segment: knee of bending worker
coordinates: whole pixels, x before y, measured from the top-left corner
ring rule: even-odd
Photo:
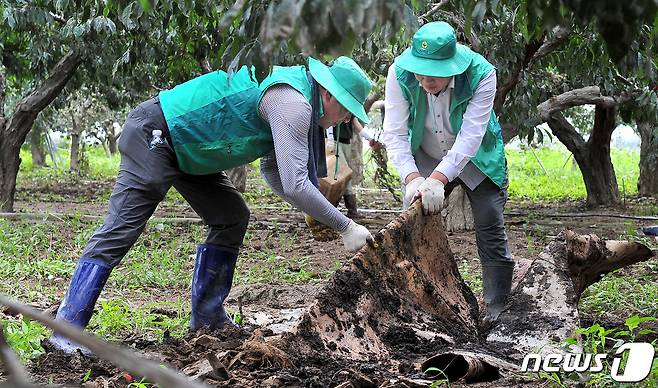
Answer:
[[[236,209],[231,210],[232,215],[230,219],[230,223],[225,224],[221,226],[221,229],[225,229],[228,227],[237,233],[245,234],[247,229],[250,217],[250,211],[246,204],[242,203],[240,206],[236,205]],[[213,228],[214,224],[209,227]]]
[[[243,204],[242,211],[241,215],[237,217],[237,221],[243,226],[244,230],[245,233],[249,222],[251,213],[250,210],[246,204]]]

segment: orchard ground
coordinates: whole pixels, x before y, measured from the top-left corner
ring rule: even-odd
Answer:
[[[0,292],[40,309],[53,311],[63,296],[80,253],[94,230],[101,224],[118,166],[118,156],[106,157],[101,149],[89,149],[89,172],[84,178],[66,173],[66,167],[33,169],[28,151],[23,151],[15,207],[16,212],[43,214],[44,218],[0,219]],[[89,330],[105,339],[131,346],[180,370],[209,351],[208,347],[192,348],[183,356],[176,350],[194,341],[188,332],[190,284],[196,244],[204,241],[205,231],[201,224],[187,220],[172,222],[171,218],[197,218],[181,196],[172,189],[131,251],[113,273],[97,305]],[[218,341],[214,346],[227,351],[238,346],[255,329],[287,314],[294,315],[311,302],[333,272],[351,257],[339,240],[323,243],[315,242],[306,227],[302,213],[278,199],[259,177],[257,163],[251,167],[245,196],[252,213],[227,308],[246,329],[229,334],[213,333]],[[584,205],[585,191],[578,168],[563,150],[545,148],[534,150],[523,148],[508,150],[510,181],[506,223],[510,247],[515,258],[533,259],[564,228],[583,234],[593,233],[608,239],[639,240],[655,249],[658,243],[638,233],[640,227],[658,222],[617,216],[658,216],[658,198],[637,198],[638,155],[630,151],[612,151],[622,203],[614,208],[587,209]],[[580,305],[584,328],[616,329],[622,339],[656,343],[658,322],[650,318],[658,317],[658,258],[610,274],[586,291]],[[105,380],[113,386],[137,386],[111,365],[91,360],[63,361],[43,352],[40,341],[50,334],[44,327],[4,312],[0,316],[9,341],[23,359],[36,382],[77,386]],[[284,372],[290,386],[336,386],[347,379],[341,369],[356,371],[378,384],[395,374],[384,366],[342,365],[319,365],[316,359]],[[375,233],[395,217],[401,207],[387,191],[375,187],[368,163],[365,178],[357,193],[364,217],[360,222]],[[463,277],[479,298],[481,294],[480,269],[473,232],[450,233],[448,238]],[[233,381],[213,382],[220,386],[237,384],[258,386],[278,372],[265,367],[236,373]],[[527,376],[540,383],[562,384],[560,375]],[[628,317],[649,318],[628,334]],[[657,362],[646,384],[658,383]],[[615,330],[604,334],[615,338]]]

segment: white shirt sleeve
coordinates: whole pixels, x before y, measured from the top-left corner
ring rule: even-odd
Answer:
[[[483,79],[479,83],[473,96],[468,105],[464,114],[462,126],[453,145],[446,155],[434,170],[442,173],[451,181],[455,179],[461,172],[466,165],[476,154],[484,137],[492,109],[496,92],[496,71],[494,69]]]
[[[387,153],[403,181],[410,173],[419,172],[411,151],[411,146],[409,142],[408,130],[409,104],[403,94],[398,82],[395,71],[395,63],[389,67],[385,89],[385,114],[384,118],[382,140],[386,147]]]

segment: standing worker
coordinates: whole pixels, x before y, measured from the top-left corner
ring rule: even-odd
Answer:
[[[251,76],[246,66],[228,77],[224,71],[217,71],[195,78],[140,104],[129,114],[119,141],[121,156],[120,170],[103,224],[94,234],[83,251],[64,299],[59,307],[56,318],[82,328],[88,324],[96,302],[113,268],[117,266],[142,232],[148,220],[171,186],[175,187],[208,226],[208,235],[204,244],[198,246],[192,281],[190,330],[203,327],[218,328],[232,323],[222,305],[230,290],[239,250],[246,232],[250,214],[244,200],[223,171],[261,158],[261,174],[276,194],[304,212],[341,233],[345,248],[350,251],[358,250],[373,238],[367,229],[346,217],[327,201],[318,189],[318,178],[326,168],[324,152],[324,129],[346,121],[354,115],[364,122],[369,121],[362,105],[372,86],[364,71],[350,58],[338,57],[330,67],[310,57],[307,66],[274,67],[273,72],[259,85]],[[68,353],[82,348],[56,332],[49,340],[54,347]]]
[[[352,119],[335,127],[331,127],[327,129],[327,145],[338,157],[343,159],[354,172],[356,166],[352,165],[353,161],[351,157],[354,145],[352,139],[355,132],[362,137],[370,142],[370,146],[374,147],[376,143],[363,127],[363,126],[357,117],[352,117]],[[346,184],[343,199],[347,212],[347,217],[351,219],[357,219],[362,218],[358,212],[358,203],[351,178]]]
[[[496,70],[484,57],[457,43],[454,29],[446,22],[432,22],[421,27],[413,36],[412,45],[396,58],[387,75],[385,94],[384,142],[390,157],[401,176],[403,187],[403,207],[407,207],[415,200],[421,200],[424,215],[440,214],[445,197],[457,185],[461,185],[466,192],[472,208],[478,252],[481,263],[486,310],[485,323],[496,320],[504,307],[511,285],[514,262],[509,251],[503,217],[503,210],[506,202],[508,180],[501,128],[493,111],[493,104],[496,91]]]

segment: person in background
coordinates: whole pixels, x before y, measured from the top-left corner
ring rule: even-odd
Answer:
[[[353,146],[352,139],[355,132],[363,138],[368,141],[371,147],[381,147],[381,143],[376,142],[358,118],[352,116],[352,119],[335,127],[331,127],[326,130],[327,136],[327,148],[344,160],[350,168],[354,171],[356,166],[351,165],[355,162],[350,158],[353,151]],[[358,212],[358,204],[351,178],[346,185],[343,199],[347,212],[347,217],[351,219],[358,219],[362,217]]]
[[[503,308],[510,292],[514,263],[509,250],[503,217],[503,212],[507,197],[508,178],[501,129],[492,108],[496,91],[496,70],[484,57],[457,42],[454,29],[446,22],[434,22],[423,25],[413,36],[412,45],[400,55],[389,69],[385,91],[385,114],[383,139],[389,156],[400,174],[403,186],[403,206],[407,207],[415,200],[421,201],[424,215],[440,214],[445,197],[457,185],[462,185],[472,206],[478,252],[482,267],[484,301],[486,306],[485,323],[496,320]]]

